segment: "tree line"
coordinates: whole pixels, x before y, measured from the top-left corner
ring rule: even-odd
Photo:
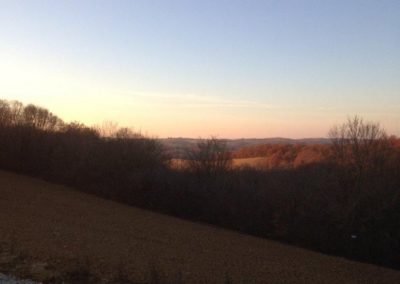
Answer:
[[[378,124],[365,121],[358,117],[351,118],[343,124],[331,129],[329,133],[332,143],[322,160],[296,167],[262,170],[251,168],[232,168],[232,155],[224,143],[216,138],[201,141],[196,147],[188,152],[189,167],[182,170],[175,170],[169,166],[170,160],[162,144],[156,139],[146,137],[127,128],[119,128],[112,124],[94,128],[76,122],[66,123],[47,110],[37,106],[0,100],[0,168],[72,186],[79,190],[128,204],[196,221],[201,221],[242,232],[287,242],[323,252],[380,264],[400,269],[400,161],[399,140],[388,136]]]
[[[256,158],[262,157],[266,158],[256,166],[267,169],[286,168],[292,168],[302,166],[306,164],[324,162],[322,161],[329,156],[327,152],[331,149],[330,145],[314,144],[316,145],[306,145],[298,143],[300,144],[266,144],[244,147],[233,152],[233,158],[237,159]]]

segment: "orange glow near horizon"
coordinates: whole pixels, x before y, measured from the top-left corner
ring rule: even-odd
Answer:
[[[371,120],[379,121],[392,134],[399,135],[399,114],[395,112],[396,106],[389,112],[384,113],[384,108],[378,106],[369,113],[360,108],[343,107],[322,107],[315,104],[306,105],[298,104],[288,105],[270,104],[266,102],[248,99],[226,98],[217,95],[209,96],[194,94],[138,90],[126,82],[111,78],[106,80],[100,75],[73,72],[73,66],[67,65],[57,68],[52,64],[10,53],[0,53],[0,83],[4,99],[21,101],[26,104],[31,103],[47,108],[65,121],[77,121],[90,125],[100,125],[105,121],[113,121],[124,127],[129,127],[148,135],[158,137],[206,137],[213,135],[223,138],[254,138],[277,137],[299,138],[314,137],[325,137],[330,127],[345,120],[347,116],[355,112]]]

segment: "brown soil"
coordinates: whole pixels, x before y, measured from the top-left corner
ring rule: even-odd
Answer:
[[[130,276],[139,281],[146,279],[150,267],[154,266],[169,276],[180,274],[186,283],[223,283],[228,274],[236,283],[400,283],[400,271],[397,271],[329,256],[205,225],[198,224],[126,206],[79,192],[67,187],[52,184],[32,178],[4,172],[0,172],[0,242],[18,248],[39,261],[65,267],[78,260],[89,262],[91,270],[103,277],[123,267]]]

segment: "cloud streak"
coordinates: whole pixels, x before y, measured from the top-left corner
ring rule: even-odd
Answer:
[[[162,93],[139,92],[130,93],[125,95],[130,98],[135,97],[139,99],[143,102],[147,102],[161,106],[173,106],[181,108],[189,108],[193,109],[206,108],[220,108],[243,109],[255,108],[262,109],[286,109],[291,107],[271,104],[263,102],[254,101],[250,100],[232,99],[227,99],[220,97],[202,95],[186,94],[174,94]]]

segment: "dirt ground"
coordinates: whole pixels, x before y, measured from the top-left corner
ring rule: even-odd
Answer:
[[[180,274],[185,283],[224,283],[228,274],[235,283],[400,283],[400,272],[367,264],[359,263],[336,257],[328,256],[298,248],[205,225],[190,222],[123,205],[79,192],[69,188],[6,172],[0,172],[0,243],[15,247],[39,261],[61,266],[66,266],[78,260],[87,261],[94,272],[102,276],[109,275],[122,267],[136,281],[145,281],[150,267],[155,267],[171,277]]]

